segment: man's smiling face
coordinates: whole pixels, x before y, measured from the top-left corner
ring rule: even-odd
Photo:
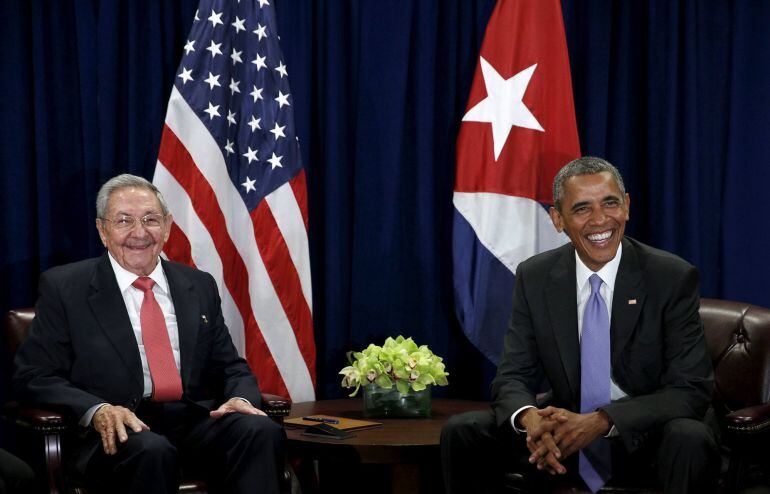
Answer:
[[[139,276],[147,276],[153,271],[158,261],[158,257],[169,235],[171,219],[170,215],[164,218],[159,226],[144,226],[140,220],[144,216],[151,214],[163,215],[162,209],[159,201],[154,192],[148,189],[136,187],[126,187],[114,191],[109,198],[105,215],[106,222],[97,218],[97,227],[101,239],[114,259],[125,269]],[[127,229],[121,229],[116,226],[116,220],[127,216],[134,217],[134,225]]]
[[[627,193],[624,197],[617,183],[609,172],[574,176],[566,179],[563,185],[563,196],[561,200],[561,212],[552,207],[549,212],[553,223],[559,232],[563,231],[568,235],[580,258],[587,267],[595,272],[615,257],[619,245],[624,235],[625,223],[629,219],[630,197]]]

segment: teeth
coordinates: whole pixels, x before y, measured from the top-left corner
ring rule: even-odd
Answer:
[[[591,241],[595,242],[599,242],[610,238],[612,234],[612,231],[609,231],[605,232],[596,234],[588,235],[587,238]]]

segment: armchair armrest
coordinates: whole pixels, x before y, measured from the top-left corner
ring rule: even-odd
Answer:
[[[267,415],[280,423],[283,423],[283,418],[289,415],[291,408],[291,400],[277,395],[262,393],[262,404],[263,410]]]
[[[45,434],[54,434],[61,433],[69,429],[71,425],[65,416],[57,412],[47,409],[37,407],[22,405],[16,402],[10,402],[5,405],[4,412],[5,417],[10,421],[26,429]]]
[[[728,432],[742,435],[759,433],[765,431],[770,430],[770,404],[762,404],[749,407],[734,411],[724,416]]]

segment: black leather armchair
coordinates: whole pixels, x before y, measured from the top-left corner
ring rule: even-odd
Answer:
[[[63,472],[62,457],[67,454],[62,448],[62,439],[76,428],[71,420],[59,413],[47,409],[25,406],[11,401],[4,406],[3,413],[5,419],[26,432],[30,432],[40,443],[39,447],[44,460],[48,490],[51,494],[66,493],[82,494],[86,492],[82,487],[68,482]],[[8,377],[12,375],[14,355],[20,344],[24,341],[29,327],[35,315],[33,307],[9,311],[4,318],[4,324],[7,354],[5,358]],[[263,411],[276,422],[283,424],[283,418],[290,413],[291,401],[277,395],[263,394]],[[206,487],[203,481],[186,478],[181,482],[179,493],[206,493]],[[287,489],[290,482],[290,477],[287,472],[286,479]]]

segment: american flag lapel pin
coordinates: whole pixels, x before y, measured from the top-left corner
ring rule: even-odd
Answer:
[[[637,300],[635,299],[629,299],[628,301],[628,305],[635,305],[637,304]]]

